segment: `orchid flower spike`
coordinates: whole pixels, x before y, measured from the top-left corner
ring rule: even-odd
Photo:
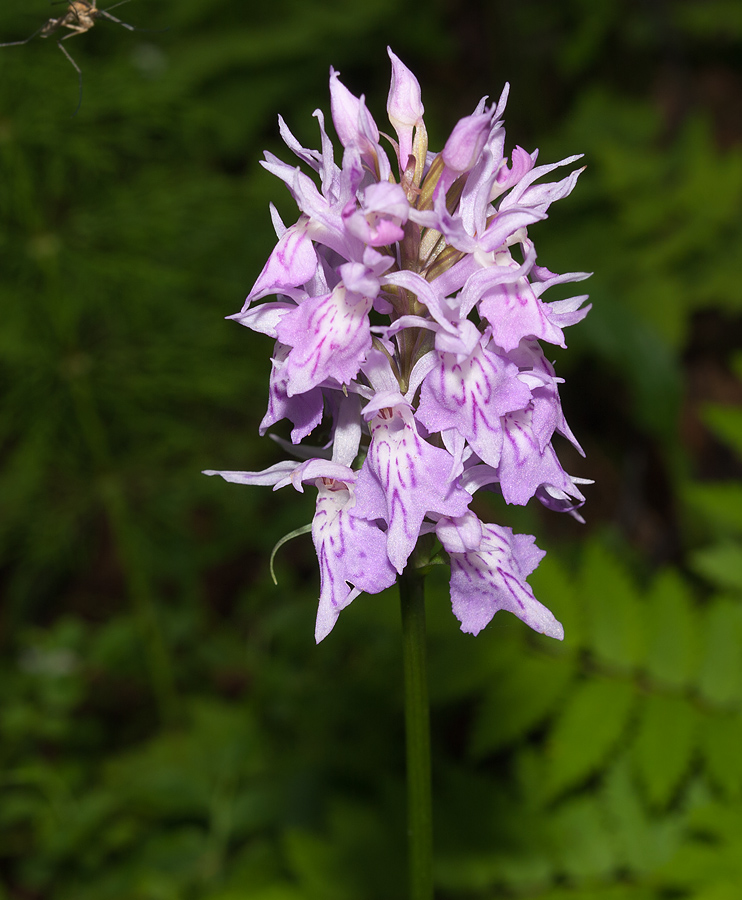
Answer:
[[[536,167],[537,153],[515,147],[507,158],[502,118],[509,90],[506,85],[497,104],[487,105],[486,97],[454,127],[441,152],[429,152],[420,85],[411,70],[389,49],[392,71],[386,112],[397,141],[380,131],[362,96],[356,98],[330,70],[331,117],[342,148],[338,162],[319,110],[320,151],[303,148],[281,118],[278,127],[287,146],[318,178],[267,153],[263,165],[286,184],[299,209],[298,220],[287,228],[273,210],[278,242],[234,320],[275,340],[267,410],[260,433],[286,418],[291,424],[291,443],[278,440],[296,455],[261,472],[207,471],[239,484],[316,489],[316,509],[311,527],[321,575],[315,640],[320,641],[332,630],[341,611],[363,592],[377,593],[391,586],[406,567],[421,536],[436,535],[451,569],[450,590],[453,611],[464,631],[477,635],[500,609],[513,613],[536,631],[562,640],[563,627],[535,597],[526,580],[543,556],[533,537],[479,519],[469,506],[476,490],[495,491],[505,503],[523,505],[535,498],[551,510],[568,512],[579,521],[584,479],[567,475],[556,454],[552,438],[559,433],[582,452],[562,413],[556,374],[540,342],[565,347],[564,329],[580,321],[588,312],[585,295],[549,302],[542,298],[549,286],[584,280],[586,273],[555,274],[540,265],[527,229],[546,217],[551,204],[572,192],[581,169],[574,169],[557,181],[543,181],[560,167],[573,165],[578,156]],[[301,443],[325,423],[324,447],[309,447]]]

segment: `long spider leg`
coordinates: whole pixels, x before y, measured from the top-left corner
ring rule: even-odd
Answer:
[[[105,10],[99,9],[95,10],[99,13],[107,12],[122,5],[126,3],[131,2],[131,0],[120,0],[120,1],[105,9]]]
[[[30,37],[24,40],[14,42],[10,42],[0,43],[0,47],[7,47],[14,46],[23,45],[29,42],[32,38],[36,36],[38,32]]]
[[[0,43],[0,47],[5,47],[23,45],[29,42],[41,32],[45,26],[41,26],[40,28],[35,31],[32,35],[24,40],[19,41],[11,42]]]
[[[138,32],[161,33],[169,30],[169,27],[162,29],[150,29],[137,27],[124,22],[116,17],[111,15],[107,10],[102,10],[98,9],[96,13],[120,25],[133,32]],[[129,2],[129,0],[123,0],[123,2]]]
[[[137,28],[134,26],[124,22],[116,17],[112,15],[106,10],[97,10],[98,14],[114,22],[131,31],[143,30]]]
[[[57,41],[58,46],[77,72],[78,73],[79,87],[79,97],[77,106],[71,117],[72,118],[76,116],[81,106],[83,85],[82,72],[74,60],[66,49],[62,44],[62,40],[75,36],[74,32]]]

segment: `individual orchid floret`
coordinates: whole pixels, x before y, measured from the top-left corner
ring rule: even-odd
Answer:
[[[320,595],[315,634],[316,642],[321,640],[332,630],[341,610],[363,591],[374,594],[391,586],[396,580],[396,572],[386,554],[387,537],[375,522],[356,517],[351,514],[355,503],[354,482],[323,477],[314,480],[318,491],[316,510],[312,525],[312,536],[320,567]]]
[[[461,630],[476,635],[487,625],[498,611],[504,609],[514,614],[534,630],[560,640],[564,637],[563,627],[548,609],[536,600],[526,578],[537,566],[545,554],[535,545],[533,536],[514,534],[511,529],[491,524],[475,523],[474,513],[468,512],[464,522],[442,518],[436,526],[436,535],[449,554],[451,562],[451,596],[454,613],[461,623]]]
[[[525,408],[532,399],[528,388],[518,377],[518,367],[489,342],[489,333],[485,330],[466,359],[460,359],[452,352],[439,353],[439,364],[424,381],[416,417],[431,434],[454,428],[462,435],[481,460],[494,467],[499,466],[504,436],[502,417],[511,412]]]
[[[480,315],[486,319],[490,325],[495,342],[505,350],[514,350],[526,336],[561,346],[565,346],[563,331],[549,318],[547,305],[538,299],[527,277],[521,275],[511,281],[502,281],[491,286],[482,295],[478,306]],[[498,265],[509,266],[514,270],[518,268],[517,262],[505,254],[498,254],[503,258],[498,261]]]
[[[574,164],[579,156],[537,166],[538,152],[515,147],[508,155],[503,117],[508,96],[507,84],[495,105],[483,98],[472,113],[460,119],[439,151],[429,149],[420,86],[412,71],[389,49],[392,73],[386,111],[396,138],[381,132],[365,101],[347,89],[336,71],[330,71],[331,113],[341,152],[336,154],[321,112],[317,111],[321,148],[304,148],[281,118],[278,129],[294,159],[288,163],[267,152],[262,166],[283,182],[300,210],[296,222],[286,225],[271,206],[277,243],[239,313],[230,318],[273,340],[267,411],[260,424],[260,434],[288,419],[283,435],[271,435],[297,460],[278,463],[263,472],[208,472],[242,484],[317,488],[317,504],[310,528],[321,572],[316,640],[326,637],[342,611],[362,592],[380,593],[428,552],[417,541],[438,538],[451,569],[451,606],[465,631],[476,635],[501,608],[511,611],[534,630],[561,640],[562,626],[534,597],[526,579],[543,556],[531,537],[480,520],[470,509],[473,493],[485,488],[502,503],[522,505],[534,498],[546,509],[567,513],[580,522],[585,479],[569,475],[561,465],[553,442],[558,434],[582,452],[565,419],[558,390],[562,382],[540,344],[566,346],[565,330],[587,315],[586,296],[549,301],[547,292],[554,286],[583,280],[585,273],[556,274],[540,264],[529,230],[548,217],[553,204],[571,194],[581,170],[572,168],[559,178],[551,173]]]
[[[297,444],[311,433],[321,421],[323,416],[324,401],[321,389],[316,387],[309,391],[290,397],[287,390],[288,376],[286,369],[286,361],[292,348],[277,342],[275,347],[270,378],[268,409],[259,426],[259,434],[264,435],[269,428],[286,418],[290,420],[294,426],[291,435],[292,443]]]
[[[456,481],[455,461],[447,451],[433,446],[420,436],[410,403],[398,393],[382,392],[366,405],[363,415],[369,422],[371,440],[367,455],[358,477],[359,500],[352,514],[369,519],[381,519],[387,523],[387,555],[397,571],[402,572],[417,541],[425,514],[432,512],[455,516],[463,514],[472,498]]]
[[[285,362],[286,388],[289,397],[308,392],[330,378],[342,384],[348,384],[354,379],[371,346],[371,335],[368,314],[373,304],[373,298],[350,292],[341,283],[328,295],[307,299],[294,310],[283,316],[277,328],[278,340],[292,348]]]
[[[533,402],[525,409],[509,413],[503,416],[504,441],[500,463],[497,468],[503,497],[508,504],[524,505],[533,497],[539,486],[548,484],[568,494],[573,483],[562,467],[551,443],[544,446],[534,422],[534,406]]]
[[[317,255],[312,241],[307,234],[308,219],[302,219],[284,232],[246,300],[245,309],[252,302],[271,294],[287,294],[293,289],[305,284],[314,276],[318,264]]]
[[[298,491],[303,491],[302,482],[313,482],[318,491],[315,515],[312,524],[312,536],[320,567],[320,596],[315,635],[318,643],[332,630],[340,611],[362,592],[377,593],[391,586],[396,579],[396,573],[386,555],[386,536],[375,523],[349,514],[355,503],[354,488],[357,474],[342,464],[322,459],[310,459],[301,465],[287,460],[261,472],[205,471],[206,475],[219,475],[227,481],[242,484],[271,485],[276,489],[292,483]]]
[[[356,209],[354,204],[349,204],[343,214],[343,220],[348,231],[367,245],[373,247],[382,247],[402,240],[404,233],[403,227],[409,216],[410,207],[405,193],[400,186],[386,182],[369,185],[364,191],[360,209]]]

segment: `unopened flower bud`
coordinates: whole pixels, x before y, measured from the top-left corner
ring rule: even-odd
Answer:
[[[387,106],[388,117],[399,137],[399,161],[401,173],[405,170],[408,158],[412,151],[412,136],[414,127],[421,125],[424,109],[421,99],[421,92],[419,83],[414,75],[388,47],[388,53],[392,63],[392,74]]]
[[[444,162],[448,168],[459,174],[463,174],[473,168],[480,157],[487,140],[491,124],[491,113],[485,112],[463,118],[457,123],[447,141],[442,152]]]

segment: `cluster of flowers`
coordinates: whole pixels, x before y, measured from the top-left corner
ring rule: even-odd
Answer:
[[[263,165],[286,184],[302,214],[289,228],[271,208],[278,242],[240,312],[229,318],[275,339],[268,407],[260,433],[286,417],[292,423],[291,440],[296,446],[329,415],[332,440],[323,448],[293,447],[298,460],[279,462],[263,472],[206,472],[240,484],[281,486],[312,483],[318,491],[312,534],[320,566],[321,588],[315,636],[318,642],[332,630],[340,611],[362,592],[376,593],[390,586],[403,571],[420,535],[434,533],[450,560],[452,605],[463,631],[477,634],[501,608],[509,610],[537,631],[561,639],[564,631],[551,612],[536,600],[526,580],[544,555],[532,538],[480,520],[469,508],[473,493],[482,487],[500,491],[506,503],[525,504],[534,496],[549,508],[574,514],[584,500],[578,485],[585,482],[564,472],[551,443],[555,431],[579,447],[563,417],[554,369],[545,357],[539,340],[565,347],[563,328],[584,318],[586,295],[547,304],[540,298],[551,285],[582,280],[586,273],[557,275],[540,266],[526,227],[544,218],[551,203],[571,193],[581,169],[558,181],[536,185],[537,180],[580,157],[537,167],[537,155],[516,147],[509,160],[503,155],[505,132],[501,122],[508,86],[495,106],[481,100],[472,115],[459,120],[440,153],[429,152],[419,85],[413,73],[389,50],[393,71],[386,112],[398,140],[384,136],[395,153],[394,168],[380,142],[380,131],[361,98],[354,96],[330,70],[331,117],[344,152],[338,166],[319,109],[320,152],[303,148],[279,117],[280,132],[287,146],[316,174],[317,180],[268,153]],[[270,294],[277,300],[253,305]]]

